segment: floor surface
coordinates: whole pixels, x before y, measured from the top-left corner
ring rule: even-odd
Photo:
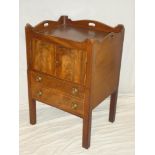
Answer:
[[[109,99],[106,100],[101,104],[93,111],[92,120],[91,145],[91,147],[87,150],[81,147],[82,143],[82,119],[52,107],[44,105],[41,103],[37,102],[37,125],[30,125],[28,116],[28,105],[20,105],[20,130],[19,128],[20,136],[20,155],[134,155],[134,97],[130,95],[120,95],[118,99],[116,121],[113,123],[108,122],[109,106]]]

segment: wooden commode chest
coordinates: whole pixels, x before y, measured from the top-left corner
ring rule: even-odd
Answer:
[[[115,120],[116,106],[118,90],[120,69],[121,63],[122,51],[124,35],[124,25],[119,25],[115,27],[111,27],[99,22],[90,20],[83,20],[73,21],[66,16],[61,16],[58,21],[44,21],[33,27],[28,23],[25,28],[26,36],[27,58],[28,89],[29,99],[30,124],[36,124],[36,101],[40,101],[44,103],[78,116],[83,119],[83,135],[82,146],[85,148],[89,148],[90,144],[92,110],[106,98],[111,95],[109,118],[109,122],[113,122]]]

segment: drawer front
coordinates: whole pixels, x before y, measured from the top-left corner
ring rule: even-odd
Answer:
[[[85,84],[86,76],[86,51],[77,49],[71,49],[56,45],[57,44],[52,43],[48,43],[48,42],[32,38],[32,51],[31,66],[33,70],[48,74],[64,80],[84,85]]]
[[[33,85],[40,85],[50,88],[54,88],[60,91],[72,96],[73,97],[77,98],[84,99],[85,95],[84,94],[84,87],[82,86],[80,86],[74,83],[67,82],[63,80],[58,79],[54,77],[40,73],[31,71],[31,80]]]
[[[47,104],[58,108],[63,110],[74,114],[82,117],[83,113],[83,103],[79,98],[79,100],[74,98],[70,96],[65,93],[62,92],[57,89],[53,88],[49,88],[45,87],[46,86],[32,84],[31,87],[32,98],[33,98],[39,101],[43,102]]]

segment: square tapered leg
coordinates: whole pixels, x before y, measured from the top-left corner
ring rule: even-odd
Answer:
[[[91,128],[92,116],[92,111],[88,113],[87,112],[87,116],[86,114],[85,117],[83,119],[83,137],[82,146],[87,149],[90,147],[91,132]]]
[[[29,99],[29,112],[30,124],[34,125],[35,123],[36,125],[36,101],[35,100]]]
[[[117,101],[118,91],[117,89],[112,95],[111,93],[110,104],[109,117],[109,121],[112,122],[116,121],[115,120],[116,110]]]

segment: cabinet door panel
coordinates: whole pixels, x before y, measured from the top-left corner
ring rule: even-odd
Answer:
[[[84,84],[85,78],[86,60],[86,52],[81,50],[75,49],[69,49],[62,47],[57,47],[56,52],[56,76],[62,79],[63,79],[77,83],[82,84]]]
[[[54,75],[55,69],[54,70],[55,66],[54,58],[55,56],[55,49],[54,44],[49,43],[35,39],[33,39],[32,44],[32,49],[33,47],[32,54],[33,52],[32,57],[32,68],[38,71],[49,74]]]

